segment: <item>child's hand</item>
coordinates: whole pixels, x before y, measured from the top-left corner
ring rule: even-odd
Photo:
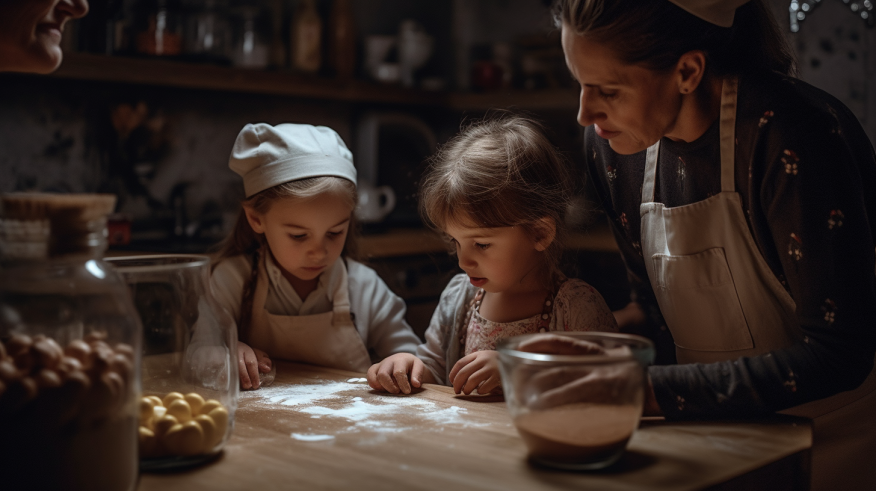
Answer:
[[[479,394],[487,394],[493,392],[499,392],[501,388],[501,381],[498,363],[498,351],[486,350],[476,352],[461,358],[454,366],[449,375],[449,380],[457,394],[461,392],[467,395],[477,389]]]
[[[258,389],[260,384],[258,372],[267,373],[271,371],[272,362],[266,353],[259,349],[253,348],[242,342],[238,341],[238,347],[239,376],[242,389]]]
[[[431,372],[427,371],[422,361],[414,355],[409,353],[399,353],[390,356],[370,367],[367,373],[367,379],[370,386],[374,389],[380,391],[387,391],[394,394],[401,392],[405,394],[410,394],[413,388],[418,388],[424,383],[434,382]],[[410,383],[408,378],[410,374]]]

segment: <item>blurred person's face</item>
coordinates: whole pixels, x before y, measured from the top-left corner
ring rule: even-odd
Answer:
[[[49,73],[55,70],[62,62],[61,40],[64,27],[68,20],[83,17],[88,11],[88,0],[0,0],[0,71],[7,71],[41,73]]]

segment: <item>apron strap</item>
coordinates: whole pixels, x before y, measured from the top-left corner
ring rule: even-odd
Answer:
[[[343,269],[341,279],[333,294],[333,325],[352,324],[351,303],[350,305],[348,282],[348,269],[345,259],[342,257],[337,259],[339,267]]]
[[[259,255],[259,259],[257,267],[259,268],[256,280],[255,289],[253,296],[251,320],[248,333],[252,333],[253,328],[257,325],[262,325],[266,322],[265,307],[269,285],[269,280],[266,266],[267,256],[270,253],[268,248],[264,246]]]
[[[659,140],[648,148],[646,154],[646,163],[644,179],[642,189],[642,203],[649,203],[654,201],[654,193],[656,178],[656,173],[660,144],[660,140]]]
[[[720,113],[720,148],[721,170],[721,184],[722,192],[735,192],[735,151],[736,141],[735,132],[738,80],[735,76],[723,80]]]

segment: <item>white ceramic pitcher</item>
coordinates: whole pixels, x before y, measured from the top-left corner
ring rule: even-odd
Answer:
[[[386,185],[377,187],[365,181],[359,181],[358,186],[358,205],[356,209],[356,217],[363,223],[374,223],[380,221],[393,210],[396,204],[396,197],[392,188]]]

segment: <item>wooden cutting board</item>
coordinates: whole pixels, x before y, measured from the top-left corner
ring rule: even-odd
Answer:
[[[341,489],[371,490],[396,489],[422,489],[446,491],[451,489],[518,490],[563,489],[626,490],[698,490],[716,486],[721,489],[804,489],[808,480],[808,450],[812,444],[809,424],[787,419],[764,422],[717,422],[671,423],[655,418],[645,419],[631,440],[624,458],[610,468],[596,472],[569,472],[543,468],[528,461],[526,447],[517,434],[501,397],[456,396],[449,387],[430,385],[410,396],[393,396],[371,390],[366,384],[347,381],[362,374],[280,362],[273,386],[241,393],[233,434],[219,459],[195,469],[178,473],[141,475],[140,491],[204,490]]]

